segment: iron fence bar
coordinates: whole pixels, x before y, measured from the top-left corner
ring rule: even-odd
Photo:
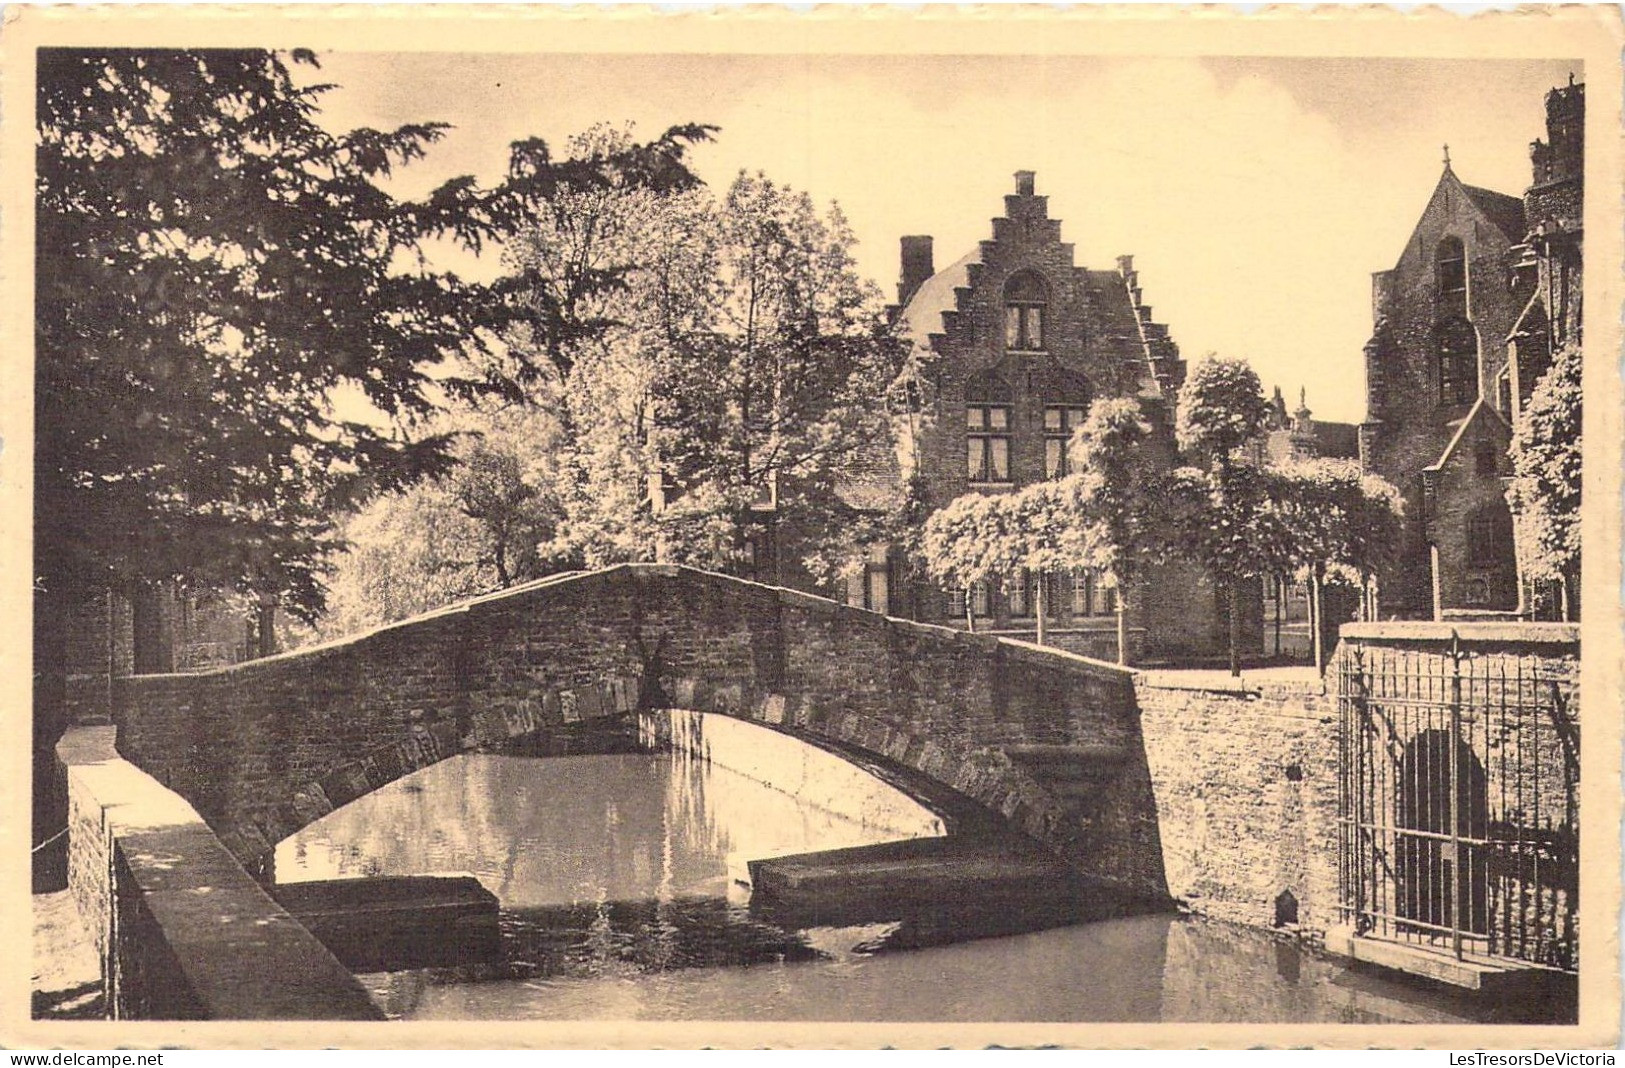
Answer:
[[[1449,790],[1448,813],[1451,834],[1450,871],[1450,889],[1453,893],[1454,904],[1451,913],[1452,945],[1457,960],[1462,958],[1461,920],[1463,901],[1463,890],[1467,881],[1463,874],[1460,826],[1460,797],[1461,771],[1459,755],[1461,744],[1461,713],[1462,693],[1460,635],[1452,628],[1451,637],[1452,674],[1451,679],[1449,750]]]
[[[1453,928],[1442,924],[1435,924],[1398,914],[1391,914],[1379,911],[1367,910],[1366,915],[1389,919],[1408,927],[1421,928],[1437,932],[1442,935],[1453,935]],[[1488,935],[1462,932],[1461,936],[1464,941],[1488,941]]]

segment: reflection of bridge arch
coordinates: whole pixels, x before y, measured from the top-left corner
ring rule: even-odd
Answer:
[[[1049,846],[1087,875],[1158,896],[1165,893],[1152,797],[1128,671],[1068,654],[884,617],[812,596],[685,568],[627,564],[602,571],[558,577],[461,604],[332,645],[194,675],[121,679],[120,752],[192,802],[241,862],[256,865],[281,840],[329,812],[410,772],[458,753],[647,708],[678,707],[750,720],[859,757],[867,754],[944,787]]]

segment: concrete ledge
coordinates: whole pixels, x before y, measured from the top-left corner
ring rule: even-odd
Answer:
[[[1342,638],[1363,640],[1409,642],[1449,642],[1455,635],[1466,641],[1529,644],[1579,644],[1580,626],[1572,623],[1395,621],[1391,622],[1351,623],[1340,625],[1339,632]]]
[[[1450,952],[1426,946],[1361,936],[1348,926],[1330,928],[1325,934],[1324,947],[1328,953],[1462,989],[1502,998],[1535,996],[1538,991],[1574,982],[1567,973],[1509,960],[1468,957],[1459,960]]]
[[[383,1019],[382,1015],[353,976],[250,877],[186,801],[115,753],[113,728],[70,728],[57,747],[58,756],[68,772],[70,800],[70,848],[88,859],[70,870],[70,886],[101,951],[108,1006],[121,1018],[298,1019]]]

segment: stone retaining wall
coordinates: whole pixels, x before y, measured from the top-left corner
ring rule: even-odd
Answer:
[[[69,885],[103,965],[104,1002],[115,1019],[383,1019],[353,976],[312,936],[273,901],[236,862],[189,804],[117,754],[113,727],[75,727],[66,733],[57,747],[69,792]]]
[[[1262,928],[1276,925],[1276,901],[1287,892],[1296,903],[1296,924],[1308,930],[1322,930],[1336,922],[1337,894],[1338,730],[1335,699],[1317,683],[1235,684],[1178,682],[1178,671],[1139,676],[1137,688],[1170,895],[1193,912]]]
[[[1520,687],[1511,683],[1486,692],[1482,679],[1522,679],[1523,697],[1531,701],[1537,685],[1544,711],[1506,718],[1495,732],[1477,731],[1473,749],[1492,776],[1507,762],[1525,764],[1538,788],[1543,824],[1562,834],[1578,826],[1579,648],[1577,627],[1557,624],[1427,623],[1346,624],[1326,682],[1232,680],[1213,672],[1144,672],[1135,681],[1169,893],[1192,912],[1259,927],[1277,926],[1277,903],[1295,905],[1297,928],[1312,936],[1338,923],[1339,714],[1336,687],[1344,665],[1400,654],[1407,669],[1427,677],[1448,674],[1451,640],[1458,640],[1471,682],[1464,686],[1464,703],[1517,699]],[[1561,912],[1561,903],[1547,902],[1546,912]],[[1492,793],[1510,795],[1510,787],[1495,786]]]

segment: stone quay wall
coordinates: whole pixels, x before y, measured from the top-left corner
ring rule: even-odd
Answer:
[[[279,907],[233,858],[187,802],[117,754],[113,726],[70,728],[56,747],[69,792],[69,886],[102,963],[104,1002],[115,1019],[383,1019],[358,982],[310,933]]]
[[[1323,930],[1335,922],[1337,900],[1338,727],[1335,695],[1325,693],[1319,681],[1254,684],[1212,678],[1215,673],[1147,672],[1135,680],[1154,791],[1170,895],[1192,912],[1262,928],[1276,925],[1276,904],[1286,892],[1296,904],[1296,924],[1307,930]]]
[[[126,677],[116,697],[120,752],[192,803],[242,863],[259,865],[280,840],[340,805],[445,756],[585,720],[663,706],[729,714],[814,740],[839,743],[917,771],[979,802],[1063,855],[1085,876],[1161,899],[1166,893],[1130,671],[1059,651],[885,617],[801,593],[668,565],[625,565],[603,571],[553,577],[322,647],[196,674]],[[1112,779],[1084,803],[1054,790],[1010,752],[1031,747],[1070,747],[1111,754]]]
[[[1169,893],[1182,906],[1198,914],[1259,927],[1290,926],[1312,938],[1339,923],[1338,848],[1340,721],[1337,688],[1345,667],[1400,655],[1406,671],[1435,676],[1447,671],[1451,635],[1455,634],[1473,677],[1524,678],[1524,697],[1532,702],[1538,686],[1543,711],[1507,717],[1497,730],[1474,735],[1474,749],[1492,778],[1491,797],[1503,793],[1493,776],[1522,762],[1526,783],[1539,783],[1542,830],[1558,838],[1578,826],[1578,628],[1555,624],[1347,624],[1325,681],[1233,681],[1209,672],[1143,672],[1135,680]],[[1557,888],[1532,905],[1562,926],[1566,889]],[[1502,700],[1503,690],[1487,691],[1464,686],[1464,703]],[[1554,928],[1553,938],[1565,943],[1573,932]],[[1519,697],[1513,685],[1504,696]]]

